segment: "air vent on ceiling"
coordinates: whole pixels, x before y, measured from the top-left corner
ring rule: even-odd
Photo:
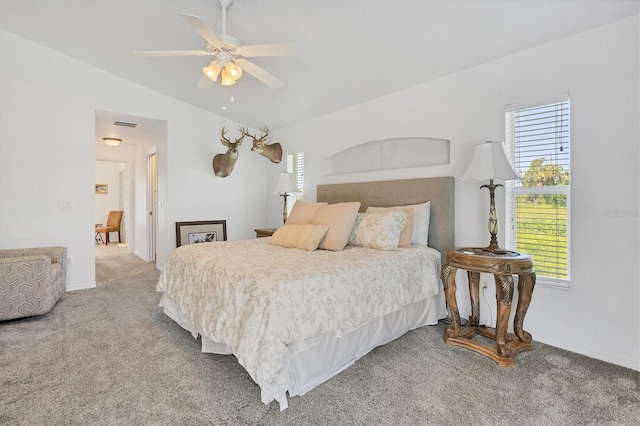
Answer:
[[[118,126],[126,127],[135,128],[140,124],[138,123],[127,122],[121,121],[114,121],[113,125]]]

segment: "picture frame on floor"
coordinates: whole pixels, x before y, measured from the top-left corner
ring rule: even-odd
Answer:
[[[176,248],[185,245],[218,241],[227,241],[226,220],[212,220],[210,221],[198,221],[176,222]]]

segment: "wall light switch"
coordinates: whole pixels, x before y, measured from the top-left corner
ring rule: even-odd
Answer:
[[[58,204],[58,210],[61,211],[68,211],[72,209],[72,202],[70,201],[59,201]]]

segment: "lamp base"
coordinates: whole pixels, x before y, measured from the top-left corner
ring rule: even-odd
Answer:
[[[285,192],[281,194],[280,194],[283,198],[284,199],[283,208],[282,219],[283,217],[283,224],[286,224],[287,216],[287,198],[289,195],[289,194]]]
[[[495,233],[491,235],[491,240],[489,246],[483,248],[483,252],[488,252],[496,254],[505,254],[509,252],[509,250],[507,250],[499,246]]]
[[[486,252],[497,254],[504,254],[509,251],[500,247],[498,243],[496,235],[498,231],[498,220],[497,213],[495,207],[495,188],[503,185],[493,183],[493,179],[491,179],[489,185],[482,185],[481,188],[488,188],[490,195],[490,207],[489,216],[488,227],[491,237],[489,246],[483,249]]]

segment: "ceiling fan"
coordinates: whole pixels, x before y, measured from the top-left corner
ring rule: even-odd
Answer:
[[[200,17],[184,13],[179,14],[206,42],[205,50],[144,51],[133,52],[138,56],[214,56],[215,58],[207,67],[203,68],[203,75],[197,85],[200,89],[210,87],[220,74],[222,86],[234,85],[242,74],[243,70],[273,89],[282,87],[284,83],[273,75],[245,58],[250,57],[285,56],[296,56],[296,44],[270,44],[241,46],[239,40],[226,34],[226,10],[235,0],[219,0],[223,14],[223,30],[221,35],[216,34]]]

